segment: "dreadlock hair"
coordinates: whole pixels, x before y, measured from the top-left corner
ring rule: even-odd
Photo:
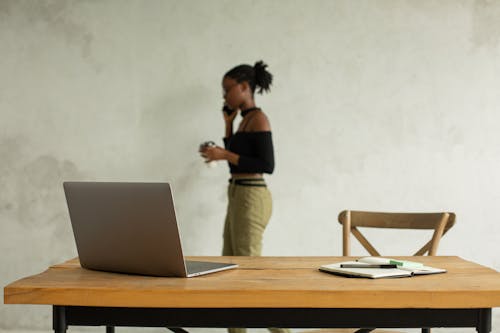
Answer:
[[[256,88],[259,88],[257,92],[261,94],[264,92],[269,92],[271,84],[273,79],[273,75],[266,70],[267,65],[261,60],[257,61],[253,67],[249,65],[245,64],[239,65],[233,68],[226,73],[223,77],[228,77],[235,80],[240,83],[245,81],[249,83],[253,95]]]

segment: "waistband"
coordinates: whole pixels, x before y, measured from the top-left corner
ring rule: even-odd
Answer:
[[[265,187],[267,186],[264,179],[262,178],[242,178],[236,179],[230,178],[229,181],[230,184],[245,186]]]

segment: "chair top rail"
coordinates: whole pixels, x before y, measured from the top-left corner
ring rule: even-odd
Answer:
[[[350,212],[351,217],[350,219],[351,227],[391,228],[402,229],[436,229],[445,215],[448,214],[447,223],[444,230],[447,230],[453,226],[455,222],[455,214],[450,212],[426,213],[412,213],[380,212],[357,211],[348,211],[344,210],[339,214],[338,221],[342,225],[347,218],[347,213]]]

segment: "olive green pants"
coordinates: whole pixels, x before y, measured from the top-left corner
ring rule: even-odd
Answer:
[[[250,180],[243,185],[231,183],[228,188],[228,202],[227,211],[224,229],[224,242],[222,254],[226,256],[261,256],[263,234],[271,216],[272,210],[272,200],[271,193],[265,185],[264,179],[258,180]],[[272,333],[290,333],[290,330],[278,328],[268,328]],[[246,328],[228,328],[229,333],[246,333]]]

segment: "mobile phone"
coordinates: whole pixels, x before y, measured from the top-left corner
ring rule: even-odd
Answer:
[[[230,108],[226,105],[224,105],[222,110],[229,116],[235,112],[237,110],[234,110]]]

